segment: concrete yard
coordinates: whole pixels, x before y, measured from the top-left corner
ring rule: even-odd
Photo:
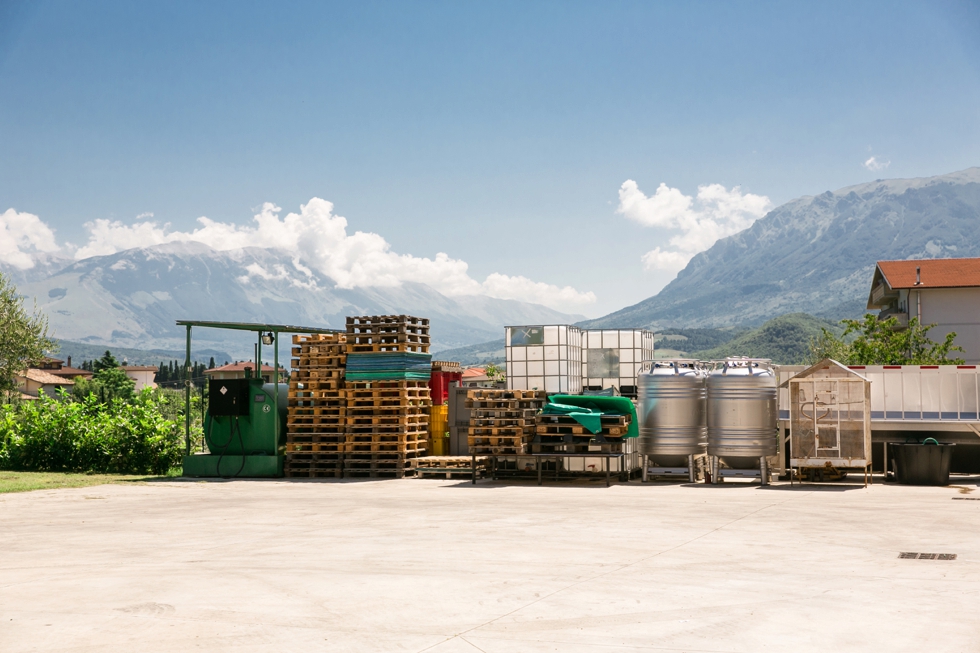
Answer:
[[[644,651],[980,651],[980,500],[976,478],[956,478],[956,487],[771,486],[742,483],[713,486],[576,483],[547,484],[418,480],[302,482],[274,481],[170,481],[0,495],[0,651],[409,651],[413,652]],[[957,554],[956,560],[903,560],[902,551]]]

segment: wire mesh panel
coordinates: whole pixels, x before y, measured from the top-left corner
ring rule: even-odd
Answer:
[[[835,467],[866,467],[870,465],[871,451],[870,407],[871,403],[871,382],[833,361],[822,361],[788,381],[790,402],[791,465],[795,467],[823,467],[829,464]]]
[[[576,394],[581,392],[582,331],[577,327],[566,325],[544,325],[540,326],[505,326],[505,350],[507,370],[507,388],[514,390],[544,390],[550,393],[569,393]]]

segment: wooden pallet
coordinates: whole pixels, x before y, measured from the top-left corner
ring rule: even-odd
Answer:
[[[467,400],[534,400],[544,402],[547,400],[547,392],[538,390],[514,390],[479,388],[474,388],[467,391]]]
[[[421,456],[417,453],[410,450],[405,452],[376,452],[360,454],[349,454],[345,456],[345,460],[362,466],[371,463],[376,463],[383,466],[402,465],[409,466],[411,460]]]
[[[368,453],[390,453],[424,455],[427,451],[427,444],[425,440],[420,440],[413,442],[362,442],[346,443],[345,452],[349,454]]]
[[[368,435],[372,436],[417,435],[424,438],[428,433],[427,424],[352,424],[348,423],[345,428],[347,433],[351,435],[364,436]]]
[[[394,344],[405,343],[430,345],[430,337],[427,333],[423,334],[394,329],[379,329],[377,330],[369,330],[355,334],[348,334],[347,346],[365,344]]]
[[[464,401],[464,406],[472,410],[487,411],[493,411],[503,413],[517,411],[532,411],[536,413],[543,406],[543,402],[536,400],[522,400],[518,399],[504,400],[493,400],[483,399],[469,400]]]
[[[425,467],[445,469],[463,468],[470,469],[472,464],[472,457],[468,456],[426,456],[413,459],[410,463],[415,467]],[[477,457],[476,462],[478,466],[486,464],[488,458],[482,457]]]
[[[371,443],[373,442],[396,443],[400,442],[405,443],[423,442],[427,440],[428,431],[415,431],[417,432],[401,433],[346,433],[345,440],[349,443]]]
[[[567,453],[571,454],[606,453],[621,453],[623,450],[622,443],[603,443],[599,444],[577,443],[533,443],[529,445],[531,453],[545,453],[552,454]]]
[[[287,453],[284,465],[284,474],[288,477],[341,477],[344,459],[343,453]]]
[[[346,354],[342,355],[329,355],[303,356],[291,359],[291,368],[295,370],[300,369],[312,368],[335,369],[344,369],[346,366]]]
[[[400,425],[409,426],[417,426],[420,430],[424,430],[427,426],[429,421],[428,414],[420,414],[376,415],[354,415],[348,414],[345,418],[347,426],[352,426],[356,427],[377,425],[380,426],[396,426]]]
[[[287,416],[318,415],[325,415],[344,416],[347,408],[343,405],[325,404],[310,404],[299,403],[287,407]]]
[[[296,334],[292,336],[292,345],[298,345],[320,343],[328,344],[331,343],[342,343],[346,341],[346,332],[338,332],[336,333],[302,334]]]
[[[523,429],[526,425],[526,420],[522,418],[505,417],[501,418],[495,417],[471,417],[469,421],[470,427],[485,428],[517,427]]]
[[[478,446],[470,445],[470,451],[477,455],[497,456],[504,455],[521,455],[525,453],[525,448],[522,442],[522,445],[502,446],[490,446],[480,445]]]
[[[471,408],[471,417],[477,417],[483,419],[505,418],[514,419],[521,419],[533,424],[539,408],[518,408],[514,407],[500,408],[480,408]]]
[[[300,345],[292,348],[293,361],[302,358],[306,358],[324,356],[330,358],[343,356],[347,353],[344,347],[344,343],[337,343],[327,345],[323,344],[309,345]]]
[[[534,429],[535,433],[539,434],[558,435],[568,434],[577,435],[591,435],[593,434],[580,424],[573,425],[569,424],[553,425],[555,424],[537,424]],[[609,437],[620,437],[627,434],[628,430],[628,426],[604,427],[598,434]]]
[[[441,361],[435,360],[431,362],[431,367],[433,371],[437,371],[451,373],[461,372],[462,370],[460,362],[450,361]]]
[[[292,441],[286,443],[286,453],[300,452],[323,453],[344,453],[347,449],[347,445],[346,441],[336,442],[321,442],[305,443]]]
[[[429,343],[424,344],[404,342],[399,343],[371,343],[353,344],[349,343],[346,345],[348,353],[429,353]]]
[[[494,445],[510,445],[514,446],[525,441],[523,434],[513,435],[474,435],[470,434],[468,437],[468,444],[471,446]]]
[[[536,424],[573,425],[577,425],[578,421],[569,416],[565,415],[537,414],[536,419]],[[620,426],[624,427],[628,426],[631,421],[631,417],[627,415],[601,415],[600,420],[603,428]]]
[[[344,379],[345,368],[338,368],[305,367],[295,370],[291,379],[304,384],[314,381],[325,380]]]
[[[350,316],[346,318],[346,328],[348,337],[351,333],[356,333],[364,329],[383,328],[415,329],[428,331],[429,325],[429,319],[405,315],[379,315],[375,316]]]
[[[286,423],[287,431],[293,431],[297,433],[306,432],[319,432],[339,430],[345,430],[347,425],[345,416],[301,416],[288,418]]]
[[[347,415],[352,416],[428,416],[430,411],[429,406],[419,405],[413,403],[407,404],[398,404],[386,403],[376,404],[373,402],[366,405],[360,405],[356,404],[344,408]]]
[[[516,427],[469,427],[468,434],[471,438],[476,437],[489,437],[493,436],[506,437],[523,437],[526,433],[525,428],[520,426]]]

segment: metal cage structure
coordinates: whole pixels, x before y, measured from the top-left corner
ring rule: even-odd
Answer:
[[[871,383],[867,378],[831,359],[825,359],[785,381],[789,391],[790,409],[790,466],[799,472],[803,468],[835,471],[841,469],[860,469],[864,471],[866,484],[870,475],[871,457]]]

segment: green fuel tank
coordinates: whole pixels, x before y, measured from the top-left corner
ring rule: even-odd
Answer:
[[[288,384],[279,384],[278,406],[275,397],[275,385],[263,382],[261,378],[214,380],[209,381],[209,407],[205,417],[204,434],[209,453],[185,456],[183,468],[184,476],[211,477],[253,477],[282,476],[284,457],[281,453],[286,441],[286,429]],[[275,422],[278,413],[278,430]]]
[[[205,441],[211,454],[236,455],[277,455],[281,446],[285,445],[288,385],[279,383],[279,404],[277,409],[275,402],[275,385],[254,379],[217,380],[211,381],[208,410],[205,419]],[[278,409],[279,416],[278,433],[276,433],[275,413]]]

